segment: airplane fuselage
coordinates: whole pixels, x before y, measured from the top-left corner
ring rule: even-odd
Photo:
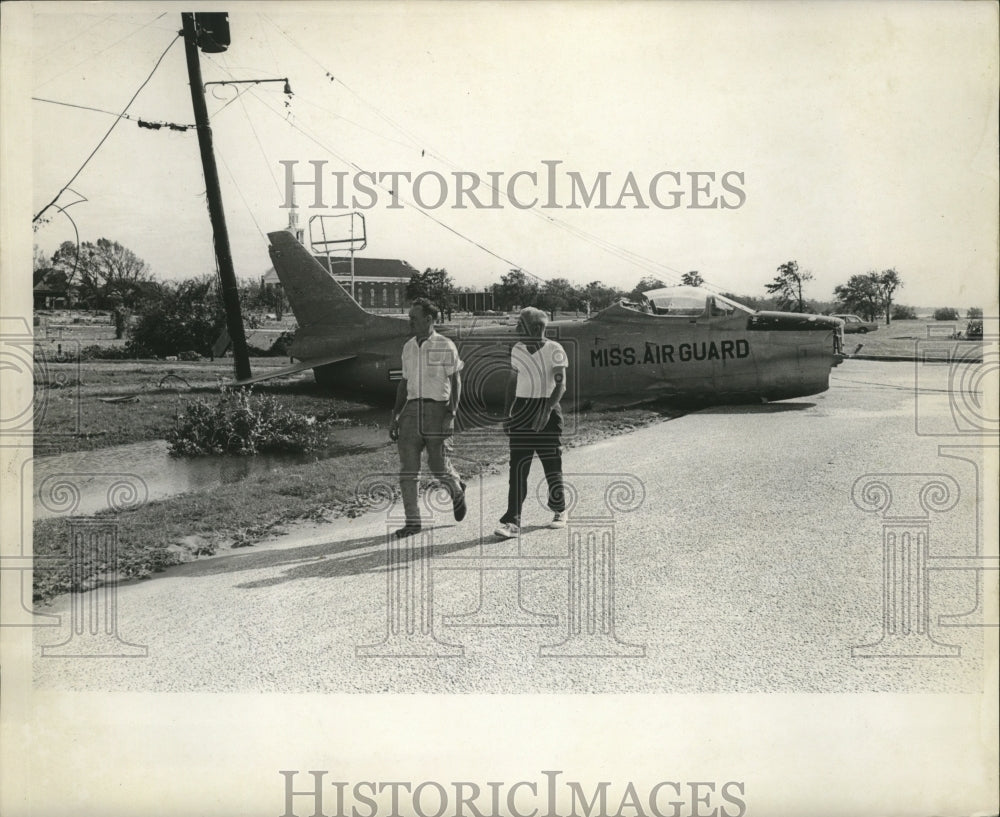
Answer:
[[[566,403],[626,404],[661,398],[708,404],[787,399],[819,393],[828,389],[834,330],[828,327],[802,328],[754,325],[744,316],[717,318],[675,319],[639,314],[622,307],[613,307],[586,321],[557,321],[549,324],[546,335],[561,344],[568,355]],[[340,352],[357,354],[355,359],[316,370],[318,381],[335,385],[340,382],[372,394],[394,394],[401,364],[401,348],[411,334],[405,320],[372,315],[378,322],[345,327],[330,333],[311,334],[295,344],[291,353],[306,360]],[[510,349],[519,339],[514,327],[485,322],[468,326],[437,329],[455,342],[463,363],[463,391],[467,400],[490,405],[501,403],[509,369]],[[683,320],[665,330],[663,320]]]
[[[808,396],[828,389],[830,368],[839,362],[840,321],[820,316],[773,312],[757,312],[699,288],[681,287],[652,291],[641,305],[618,303],[585,320],[551,322],[545,334],[562,345],[568,358],[566,403],[623,405],[658,399],[700,404],[746,403]],[[271,255],[300,325],[289,353],[307,366],[312,360],[318,382],[374,395],[394,395],[401,372],[401,349],[411,333],[406,320],[365,312],[288,232],[271,233]],[[481,319],[468,326],[441,327],[438,331],[454,340],[463,363],[463,402],[472,407],[501,406],[510,368],[510,348],[520,339],[511,321],[502,324],[493,319]]]

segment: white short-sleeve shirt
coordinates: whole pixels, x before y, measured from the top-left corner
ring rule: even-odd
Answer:
[[[427,399],[442,401],[449,401],[451,392],[450,376],[462,370],[464,364],[460,359],[455,344],[448,338],[432,330],[429,336],[422,344],[418,344],[415,337],[409,339],[404,346],[402,352],[402,377],[407,381],[407,396],[408,400]]]
[[[522,341],[514,345],[511,352],[511,364],[517,375],[517,382],[515,396],[522,398],[549,398],[556,387],[556,373],[561,372],[564,378],[567,364],[567,356],[562,346],[555,341],[546,338],[544,344],[532,354]]]

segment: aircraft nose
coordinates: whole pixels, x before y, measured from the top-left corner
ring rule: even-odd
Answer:
[[[840,323],[839,319],[819,315],[800,313],[788,313],[769,312],[759,313],[750,317],[748,328],[752,330],[765,331],[829,331],[837,329]]]
[[[807,316],[814,319],[815,319],[816,328],[826,330],[837,329],[842,323],[839,319],[826,316]]]

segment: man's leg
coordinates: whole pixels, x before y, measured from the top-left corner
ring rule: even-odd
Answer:
[[[397,443],[400,461],[400,485],[405,515],[405,525],[421,525],[421,518],[417,496],[417,481],[420,469],[421,454],[424,446],[423,438],[419,432],[418,421],[417,403],[408,403],[401,413],[399,423],[399,435]]]
[[[429,468],[432,474],[447,486],[453,497],[459,496],[462,492],[459,476],[450,459],[453,448],[453,429],[445,427],[445,413],[444,404],[432,403],[424,403],[422,412],[423,440],[427,451]]]
[[[561,446],[557,444],[548,444],[544,447],[539,448],[537,452],[542,463],[548,487],[548,507],[553,511],[558,513],[566,510],[561,457]]]
[[[559,513],[566,510],[562,470],[561,448],[561,437],[563,422],[561,407],[556,406],[552,412],[548,423],[536,442],[536,450],[543,467],[548,487],[548,506],[552,511]]]
[[[508,503],[507,510],[501,518],[501,523],[512,523],[519,526],[522,508],[527,492],[527,482],[534,450],[530,447],[512,440],[510,451],[509,480],[508,489]]]

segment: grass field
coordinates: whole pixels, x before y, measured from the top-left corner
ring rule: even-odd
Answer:
[[[36,413],[35,422],[35,450],[38,455],[83,451],[164,437],[187,402],[194,397],[213,398],[222,386],[233,379],[232,360],[184,362],[145,361],[116,361],[46,362],[43,370],[35,368]],[[314,387],[310,372],[257,386],[257,392],[281,394],[297,412],[322,418],[333,417],[383,421],[387,410],[325,395]],[[262,374],[288,364],[284,358],[258,358],[253,360],[253,374]],[[101,398],[130,398],[124,402],[106,402]]]
[[[914,357],[918,342],[922,345],[928,342],[947,341],[955,331],[960,330],[964,332],[967,322],[963,320],[955,321],[940,321],[922,319],[894,321],[889,327],[881,323],[877,331],[864,334],[845,334],[845,352],[852,353],[858,345],[862,345],[859,355],[899,357]],[[981,356],[982,341],[955,340],[964,355],[970,350],[977,350]]]

